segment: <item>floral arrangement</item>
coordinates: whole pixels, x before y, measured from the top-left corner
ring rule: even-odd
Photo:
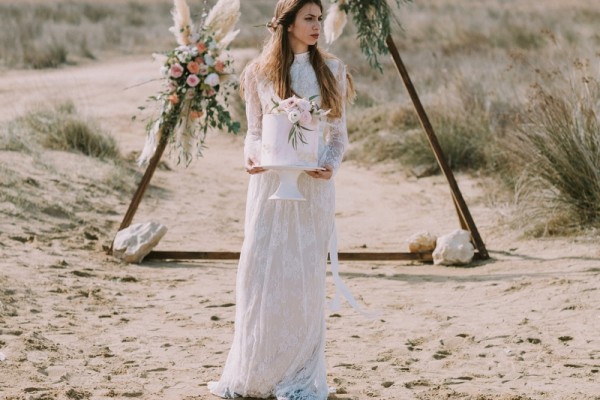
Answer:
[[[293,124],[288,135],[288,142],[291,142],[293,148],[297,150],[298,142],[308,144],[302,130],[313,131],[306,126],[312,124],[313,117],[321,118],[329,114],[330,110],[323,110],[314,100],[318,95],[312,96],[308,99],[296,97],[295,95],[291,97],[283,100],[278,100],[272,99],[274,105],[270,112],[277,114],[287,114],[288,120]]]
[[[324,32],[327,43],[331,43],[337,39],[341,34],[347,22],[347,14],[351,14],[357,31],[357,38],[362,51],[367,57],[371,66],[382,72],[382,69],[377,56],[388,54],[388,49],[386,43],[387,38],[391,32],[391,18],[394,16],[392,10],[387,0],[331,0],[331,5],[328,11],[324,24]],[[395,0],[396,5],[400,7],[401,3],[412,1],[410,0]]]
[[[160,103],[160,115],[147,124],[148,135],[144,148],[138,160],[139,165],[147,163],[154,153],[159,142],[163,140],[174,144],[180,150],[179,161],[185,160],[187,166],[191,162],[194,146],[198,156],[201,156],[208,128],[227,129],[228,132],[237,133],[240,128],[239,122],[234,121],[227,109],[230,90],[238,85],[232,78],[232,60],[227,56],[226,49],[239,32],[233,29],[240,17],[239,0],[219,0],[201,22],[198,29],[194,29],[186,0],[174,0],[174,8],[172,12],[174,24],[170,29],[180,46],[166,53],[166,60],[161,69],[161,75],[164,80],[163,91],[149,99]]]

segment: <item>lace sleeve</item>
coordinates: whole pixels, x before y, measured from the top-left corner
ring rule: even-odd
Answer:
[[[340,167],[344,153],[348,145],[348,139],[346,121],[346,104],[347,87],[346,66],[338,60],[337,65],[337,71],[334,72],[339,85],[339,90],[342,97],[342,115],[338,118],[330,118],[327,120],[328,128],[328,133],[326,139],[326,148],[320,163],[321,166],[330,165],[336,170]]]
[[[245,91],[244,89],[246,108],[246,112],[248,128],[245,138],[244,147],[244,161],[247,167],[249,167],[248,163],[251,159],[254,165],[260,165],[261,136],[262,134],[262,107],[258,91],[257,82],[257,75],[253,66],[249,66],[245,72]]]

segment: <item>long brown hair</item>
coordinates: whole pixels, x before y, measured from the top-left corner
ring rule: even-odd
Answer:
[[[307,4],[316,4],[323,13],[322,0],[279,0],[276,5],[273,22],[272,35],[267,41],[256,67],[259,73],[263,75],[274,84],[276,94],[283,99],[287,98],[293,95],[291,84],[290,68],[294,60],[294,54],[291,48],[287,28],[293,24],[300,9]],[[309,59],[315,71],[320,90],[322,108],[331,110],[329,117],[336,118],[341,116],[343,104],[342,93],[339,93],[338,84],[333,74],[327,65],[325,60],[335,57],[320,49],[316,44],[309,46]],[[343,79],[348,79],[348,95],[352,97],[353,89],[352,82],[349,75]],[[242,73],[241,91],[243,96],[245,80]]]

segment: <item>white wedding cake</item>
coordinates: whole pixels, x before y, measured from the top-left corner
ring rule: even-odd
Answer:
[[[317,119],[313,117],[313,124],[305,127],[312,130],[302,129],[302,133],[306,143],[297,138],[295,149],[289,137],[293,125],[288,118],[287,114],[283,113],[281,114],[263,114],[262,125],[261,166],[268,167],[303,167],[310,169],[318,167],[318,138]]]

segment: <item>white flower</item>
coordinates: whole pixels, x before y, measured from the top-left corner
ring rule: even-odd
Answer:
[[[199,66],[199,70],[198,74],[201,75],[206,75],[208,72],[208,66],[204,64],[203,64]]]
[[[296,123],[300,120],[301,116],[301,113],[297,110],[293,110],[288,113],[288,118],[291,123]]]
[[[210,66],[214,66],[215,62],[215,59],[211,56],[207,54],[207,55],[204,56],[204,61],[206,65]]]
[[[309,101],[303,98],[299,98],[296,103],[299,110],[303,112],[309,112],[311,108],[311,105]]]
[[[205,83],[206,84],[212,87],[219,85],[220,81],[219,75],[215,73],[210,73],[212,74],[207,75],[204,81]]]
[[[183,52],[177,55],[178,60],[183,63],[185,63],[186,62],[188,58],[188,54],[187,54]]]
[[[160,74],[163,76],[168,76],[170,68],[169,67],[165,65],[160,68]]]

